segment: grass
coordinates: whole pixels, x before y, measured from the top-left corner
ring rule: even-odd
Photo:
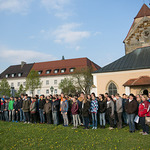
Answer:
[[[76,130],[71,129],[72,127],[73,126],[68,127],[64,127],[61,125],[57,126],[44,124],[29,124],[6,122],[0,121],[0,150],[5,150],[10,149],[8,150],[16,149],[20,150],[33,149],[52,149],[71,150],[82,149],[97,150],[95,149],[102,150],[117,150],[115,149],[122,150],[150,150],[150,135],[146,136],[141,135],[137,132],[132,134],[128,132],[128,127],[121,129],[122,130],[115,129],[111,131],[106,128],[107,129],[87,130],[82,130],[83,126]]]

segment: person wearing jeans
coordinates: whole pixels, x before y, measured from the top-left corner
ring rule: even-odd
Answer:
[[[54,125],[58,125],[58,112],[59,100],[57,100],[57,99],[53,97],[52,100],[52,113],[53,123]]]
[[[125,109],[128,115],[129,130],[130,134],[131,133],[135,132],[135,125],[134,120],[135,116],[138,106],[137,102],[134,95],[132,93],[131,95],[130,93],[129,98],[126,103],[125,105]]]
[[[93,128],[91,129],[97,129],[97,116],[98,106],[98,102],[96,96],[95,98],[95,93],[92,93],[91,95],[92,99],[91,104],[91,109],[90,107],[91,111],[92,117]]]
[[[8,105],[9,117],[9,121],[10,121],[15,119],[11,117],[14,116],[12,114],[13,108],[13,104],[14,102],[13,97],[10,97],[10,100]]]
[[[105,114],[107,107],[107,103],[105,99],[104,101],[104,96],[105,95],[101,94],[99,95],[98,108],[98,109],[100,121],[100,127],[105,128],[106,123]]]

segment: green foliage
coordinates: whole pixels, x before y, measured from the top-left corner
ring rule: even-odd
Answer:
[[[59,84],[59,89],[61,89],[64,94],[75,94],[76,93],[76,89],[74,85],[74,82],[72,78],[64,78]]]
[[[10,86],[6,78],[2,79],[2,81],[0,83],[0,95],[4,95],[9,97],[11,95],[10,92],[11,94]]]
[[[75,83],[75,85],[78,85],[76,86],[84,92],[86,93],[84,94],[90,94],[90,90],[93,84],[93,83],[92,68],[88,67],[89,68],[83,68],[79,70],[75,70],[75,74],[74,72],[73,76]]]
[[[55,125],[39,124],[28,124],[18,123],[6,122],[0,121],[0,149],[3,150],[11,150],[9,149],[16,150],[27,150],[31,149],[36,150],[40,149],[45,150],[57,149],[60,150],[85,150],[83,149],[90,150],[116,150],[114,149],[121,150],[149,150],[150,148],[150,135],[146,136],[140,135],[138,131],[134,133],[129,133],[129,127],[124,128],[119,130],[115,129],[110,131],[107,126],[107,128],[103,129],[98,128],[97,130],[83,130],[83,127],[80,127],[76,130],[72,130],[72,126],[67,127],[67,128],[62,125],[54,126]]]
[[[42,82],[40,81],[40,77],[37,71],[33,70],[31,70],[31,71],[28,75],[26,79],[26,88],[25,89],[26,91],[29,90],[32,92],[32,96],[33,96],[35,89],[41,88]]]
[[[19,97],[21,94],[25,94],[25,90],[22,84],[21,84],[19,88],[19,89],[15,95],[15,96]]]

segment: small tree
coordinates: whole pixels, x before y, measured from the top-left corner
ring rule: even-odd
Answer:
[[[76,69],[73,75],[74,80],[77,87],[82,90],[85,94],[90,94],[90,90],[92,85],[93,85],[93,84],[92,68],[91,67],[86,67],[88,68],[84,68],[77,70]]]
[[[72,78],[64,78],[59,84],[59,89],[61,89],[63,93],[68,94],[75,94],[76,93],[76,89],[74,85],[74,82]]]
[[[25,93],[25,90],[22,84],[21,84],[19,88],[19,89],[15,95],[15,96],[19,97],[20,95]]]
[[[28,75],[26,79],[26,88],[25,89],[26,91],[29,90],[31,91],[33,97],[35,89],[41,88],[42,82],[40,81],[40,77],[37,71],[33,70],[31,70],[31,71]]]
[[[8,79],[3,78],[5,79],[2,79],[1,83],[0,81],[0,93],[1,95],[10,96],[11,95],[11,91],[10,86],[7,80]]]

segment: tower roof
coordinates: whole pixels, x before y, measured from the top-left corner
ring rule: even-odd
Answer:
[[[150,8],[145,4],[143,4],[142,8],[140,10],[135,18],[135,19],[138,18],[146,16],[150,16]]]

